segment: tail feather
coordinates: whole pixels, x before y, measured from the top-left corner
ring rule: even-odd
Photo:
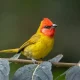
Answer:
[[[20,48],[16,48],[14,49],[10,49],[4,50],[0,50],[0,53],[17,53],[19,49]]]

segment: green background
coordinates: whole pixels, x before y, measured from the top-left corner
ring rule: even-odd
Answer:
[[[54,55],[61,54],[61,52],[64,56],[64,60],[67,61],[73,62],[78,62],[80,58],[79,55],[80,57],[80,9],[79,11],[80,5],[80,1],[78,0],[0,0],[0,50],[4,49],[15,48],[20,46],[33,35],[36,31],[39,25],[41,20],[45,17],[47,17],[51,19],[52,21],[58,25],[56,32],[55,39],[55,45],[53,50],[49,56],[49,57],[53,57]]]
[[[64,59],[63,57],[62,61],[67,62],[78,62],[80,59],[80,1],[78,0],[0,0],[0,50],[5,49],[14,48],[19,47],[35,33],[39,25],[41,20],[45,17],[47,17],[52,20],[52,21],[58,25],[57,30],[56,28],[55,43],[54,48],[51,53],[47,56],[47,59],[51,58],[57,55],[58,54],[62,54],[64,55]],[[0,57],[9,57],[12,55],[8,54],[0,54]]]

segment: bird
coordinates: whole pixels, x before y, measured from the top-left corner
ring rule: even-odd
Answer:
[[[28,40],[18,48],[13,49],[1,50],[0,49],[0,53],[18,53],[16,54],[20,53],[27,57],[27,58],[31,59],[35,59],[35,60],[44,58],[45,57],[48,55],[54,46],[54,38],[56,30],[57,25],[52,22],[49,18],[43,18],[41,21],[41,22],[38,29],[34,35],[32,36],[30,36],[32,37]]]

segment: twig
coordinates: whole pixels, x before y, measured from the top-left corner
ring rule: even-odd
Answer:
[[[52,64],[58,67],[69,67],[74,66],[78,66],[78,63],[71,63],[59,62],[53,62]],[[4,58],[0,58],[1,59],[6,59],[11,62],[12,62],[25,63],[33,63],[32,60],[20,59],[16,59]],[[40,63],[44,61],[36,61],[36,63]]]

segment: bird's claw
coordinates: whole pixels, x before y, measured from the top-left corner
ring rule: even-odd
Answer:
[[[37,61],[34,59],[32,59],[32,62],[35,64]]]

